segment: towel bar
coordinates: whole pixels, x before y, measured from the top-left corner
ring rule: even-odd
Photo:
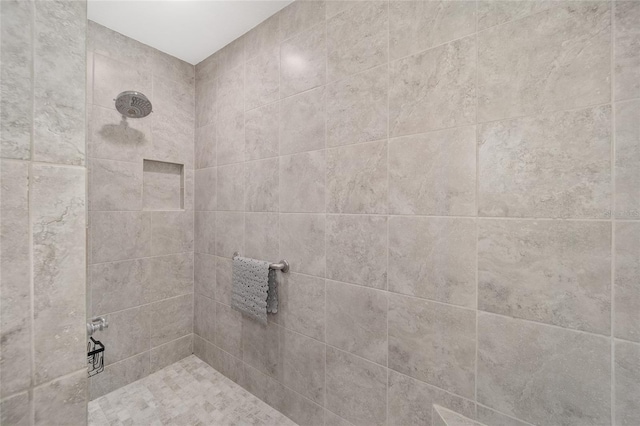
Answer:
[[[269,265],[269,269],[280,270],[284,273],[287,273],[289,270],[289,264],[287,260],[281,260],[280,262],[276,263],[270,263]],[[233,257],[234,258],[240,254],[238,252],[234,252]]]

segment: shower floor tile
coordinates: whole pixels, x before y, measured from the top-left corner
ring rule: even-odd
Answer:
[[[294,422],[215,370],[196,356],[192,355],[157,372],[90,402],[88,409],[90,426],[140,425],[174,425],[178,426],[213,425],[225,426],[236,425],[295,426]]]

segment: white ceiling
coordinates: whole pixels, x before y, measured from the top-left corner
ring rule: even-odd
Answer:
[[[173,56],[195,65],[216,51],[223,47],[289,4],[293,0],[88,0],[88,19]]]

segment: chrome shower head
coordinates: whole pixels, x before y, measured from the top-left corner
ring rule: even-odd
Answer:
[[[139,92],[133,91],[126,91],[119,94],[115,100],[116,109],[125,117],[132,118],[144,118],[152,112],[152,105],[146,96]]]

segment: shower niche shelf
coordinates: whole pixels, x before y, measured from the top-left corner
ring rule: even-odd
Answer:
[[[143,159],[143,210],[180,210],[184,209],[184,164],[173,163]]]

